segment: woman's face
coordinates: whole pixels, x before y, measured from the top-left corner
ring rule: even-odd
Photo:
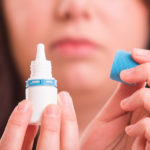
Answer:
[[[133,48],[143,48],[147,46],[148,32],[148,11],[144,5],[140,0],[3,0],[4,9],[7,23],[12,50],[12,54],[19,71],[22,77],[23,81],[29,77],[30,73],[29,66],[31,60],[35,59],[37,43],[44,43],[46,47],[46,57],[52,61],[53,69],[53,75],[58,81],[59,90],[78,91],[83,91],[99,89],[103,87],[104,91],[111,87],[114,83],[109,79],[109,75],[113,58],[117,49],[123,49],[129,51]]]

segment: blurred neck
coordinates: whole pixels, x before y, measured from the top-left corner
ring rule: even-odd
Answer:
[[[113,85],[108,84],[110,85],[107,85],[102,88],[102,87],[96,90],[86,91],[81,91],[78,93],[70,92],[71,95],[73,99],[74,105],[75,108],[78,121],[80,135],[82,132],[90,122],[92,120],[93,120],[96,115],[101,109],[112,94],[115,88],[116,88],[116,84],[111,84]]]

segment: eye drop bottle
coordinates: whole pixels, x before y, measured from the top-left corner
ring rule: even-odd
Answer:
[[[46,59],[44,45],[42,44],[38,44],[37,46],[37,50],[36,59],[33,61],[31,61],[31,65],[30,67],[31,73],[30,77],[26,82],[25,97],[26,99],[31,101],[33,109],[32,116],[29,124],[41,125],[41,117],[43,112],[47,105],[52,104],[57,104],[57,81],[52,77],[52,73],[51,62],[47,60]]]

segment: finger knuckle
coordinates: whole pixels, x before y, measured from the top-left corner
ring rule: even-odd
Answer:
[[[150,122],[150,118],[149,117],[145,117],[147,118],[142,119],[141,123],[142,127],[146,128],[148,122]]]
[[[59,130],[59,127],[58,126],[54,126],[50,125],[49,126],[47,125],[43,125],[43,130],[49,133],[56,134],[58,134]]]
[[[18,120],[14,118],[13,118],[9,120],[10,124],[14,126],[21,127],[25,125],[25,122],[21,120]]]
[[[145,128],[145,137],[148,137],[150,133],[150,130],[148,125],[146,125]]]
[[[66,117],[66,120],[73,122],[77,121],[76,120],[76,116],[73,114],[66,114],[65,119]]]
[[[54,133],[54,134],[59,132],[60,128],[60,117],[52,118],[46,117],[43,119],[42,126],[43,130],[46,131],[50,133]]]
[[[63,120],[65,120],[71,122],[76,122],[76,116],[73,112],[71,113],[65,113],[64,117],[63,115]]]
[[[142,101],[144,106],[148,106],[148,102],[150,102],[148,100],[150,96],[150,92],[149,89],[144,88],[140,89],[138,97],[139,95],[139,97]]]
[[[145,70],[147,73],[147,75],[150,75],[150,63],[147,63],[143,66],[145,66]]]
[[[141,103],[143,103],[144,95],[143,96],[144,90],[142,89],[141,88],[138,92],[137,96]]]
[[[146,91],[145,88],[143,88],[139,90],[139,95],[138,95],[140,99],[145,100],[147,93],[146,95]]]
[[[147,117],[143,119],[143,123],[142,126],[143,124],[142,128],[144,129],[144,136],[149,139],[150,139],[150,127],[149,126],[150,122],[150,118],[148,117]]]

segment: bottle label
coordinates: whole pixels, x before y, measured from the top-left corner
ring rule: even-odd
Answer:
[[[52,86],[57,87],[57,80],[53,79],[35,79],[33,80],[27,80],[26,83],[26,88],[33,86]]]

